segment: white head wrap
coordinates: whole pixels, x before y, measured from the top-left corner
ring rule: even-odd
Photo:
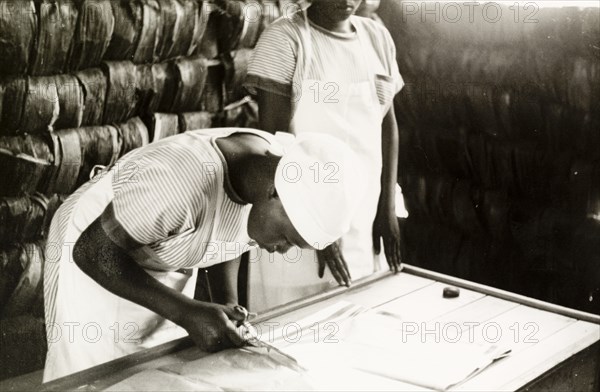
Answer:
[[[277,134],[276,138],[282,151],[282,158],[277,167],[275,179],[275,187],[285,210],[292,224],[305,241],[316,249],[322,249],[338,239],[350,229],[350,224],[364,193],[365,173],[359,162],[358,158],[344,142],[332,136],[320,133],[304,132],[295,138],[290,134]]]

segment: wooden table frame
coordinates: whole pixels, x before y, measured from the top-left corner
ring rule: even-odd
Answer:
[[[0,382],[0,391],[41,389],[43,391],[54,391],[73,390],[87,386],[91,389],[101,388],[107,385],[96,385],[100,380],[125,369],[129,369],[133,372],[143,369],[144,364],[162,357],[179,353],[183,350],[192,347],[193,343],[189,337],[185,337],[99,365],[89,369],[41,385],[41,371]],[[402,272],[470,290],[531,307],[587,322],[598,324],[600,330],[600,316],[556,305],[494,288],[408,265],[404,265]],[[596,342],[547,372],[530,381],[524,381],[525,385],[515,388],[522,391],[539,390],[543,384],[546,389],[550,384],[560,388],[565,377],[569,377],[573,367],[595,366],[597,370],[594,381],[596,386],[600,388],[600,342]],[[356,281],[351,288],[338,287],[320,294],[274,308],[259,316],[255,321],[262,322],[355,290],[359,289],[390,276],[391,272],[381,272]]]

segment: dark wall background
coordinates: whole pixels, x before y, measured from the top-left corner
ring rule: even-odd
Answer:
[[[497,4],[472,6],[389,0],[381,2],[379,13],[396,41],[398,65],[407,85],[395,101],[401,137],[399,181],[402,186],[409,215],[403,226],[405,238],[404,261],[416,265],[575,308],[599,313],[600,295],[600,8],[548,7],[511,8]]]
[[[45,254],[45,240],[52,217],[64,199],[89,178],[94,165],[108,166],[132,149],[186,130],[224,126],[256,127],[257,108],[241,86],[251,51],[263,29],[283,12],[294,12],[292,0],[0,0],[0,380],[43,368],[46,351],[42,282],[44,262],[54,262],[58,254]]]

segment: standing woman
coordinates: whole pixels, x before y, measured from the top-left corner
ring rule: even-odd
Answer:
[[[308,130],[331,134],[347,142],[358,156],[369,175],[365,187],[367,194],[361,204],[361,213],[354,219],[351,231],[339,241],[314,255],[302,254],[301,259],[311,258],[316,263],[299,262],[295,254],[274,263],[258,263],[256,272],[263,284],[268,284],[264,294],[265,307],[316,293],[329,285],[327,281],[319,280],[316,275],[322,276],[326,264],[339,284],[349,285],[351,280],[371,274],[379,268],[380,243],[383,238],[385,254],[390,268],[397,270],[400,264],[400,235],[395,209],[399,136],[392,99],[404,85],[397,66],[395,46],[389,33],[383,26],[369,19],[353,15],[360,4],[361,0],[314,0],[307,9],[276,21],[261,36],[250,64],[245,86],[257,95],[260,111],[261,128],[271,132],[283,131],[299,134]],[[315,174],[325,176],[329,173],[324,170]],[[259,298],[261,294],[253,293],[254,298]]]

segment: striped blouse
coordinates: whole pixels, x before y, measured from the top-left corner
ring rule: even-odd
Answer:
[[[376,84],[377,92],[381,101],[389,102],[404,85],[396,60],[396,49],[390,34],[384,26],[370,19],[351,15],[351,24],[362,27],[349,34],[331,32],[309,21],[310,36],[312,43],[312,59],[310,64],[305,64],[307,45],[306,23],[302,13],[297,13],[288,18],[282,17],[268,27],[261,36],[255,48],[249,66],[245,85],[251,93],[256,93],[256,88],[289,97],[296,101],[303,80],[309,79],[330,82],[358,83],[369,79],[367,59],[376,59],[375,76],[392,82],[388,86],[384,83]],[[357,37],[360,31],[364,31],[366,36]]]
[[[228,181],[226,161],[215,143],[216,136],[205,131],[193,131],[162,140],[140,149],[135,150],[119,161],[113,176],[113,193],[112,207],[107,209],[101,219],[102,226],[108,236],[117,244],[126,249],[135,249],[131,256],[144,267],[163,270],[174,270],[182,268],[203,267],[234,259],[250,249],[252,242],[247,233],[247,221],[251,205],[232,200],[224,188],[229,188],[229,195],[235,194]],[[221,136],[238,129],[220,129]]]
[[[216,138],[239,132],[254,133],[273,143],[273,135],[257,130],[232,128],[215,129],[192,131],[171,137],[134,150],[118,160],[111,170],[83,185],[63,203],[53,218],[48,238],[44,271],[44,296],[47,326],[54,322],[56,315],[56,302],[61,263],[71,262],[74,242],[87,226],[81,222],[92,222],[100,216],[102,227],[111,240],[128,252],[141,267],[161,271],[173,271],[185,268],[200,268],[235,259],[244,252],[257,247],[247,234],[247,222],[251,205],[241,203],[228,181],[227,164],[215,142]]]

